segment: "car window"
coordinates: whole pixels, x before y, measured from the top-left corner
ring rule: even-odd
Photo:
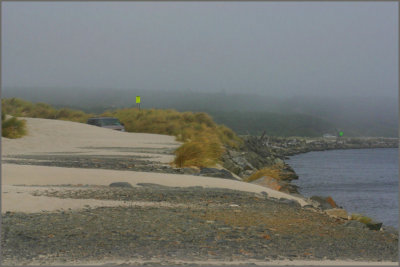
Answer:
[[[112,118],[108,118],[106,119],[101,119],[101,126],[120,126],[121,124],[118,119]]]

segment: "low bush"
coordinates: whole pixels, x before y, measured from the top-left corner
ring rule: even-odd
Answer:
[[[253,173],[252,175],[245,179],[246,182],[250,182],[258,179],[264,176],[268,176],[277,179],[281,179],[282,174],[281,173],[280,165],[272,165],[272,166],[261,169]]]
[[[356,220],[362,223],[367,224],[371,222],[372,222],[372,218],[370,218],[361,214],[356,214],[356,213],[351,215],[351,220]]]
[[[19,138],[27,134],[26,125],[26,121],[24,120],[20,120],[14,117],[13,117],[6,119],[4,114],[4,120],[3,117],[4,112],[2,115],[2,136],[8,138]]]
[[[224,150],[222,144],[216,137],[211,135],[198,137],[185,143],[176,150],[175,153],[176,156],[173,162],[174,165],[178,167],[184,167],[193,166],[202,167],[213,166],[218,163]]]

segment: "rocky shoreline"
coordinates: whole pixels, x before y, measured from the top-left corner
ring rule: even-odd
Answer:
[[[266,185],[277,190],[292,194],[299,195],[298,186],[291,184],[291,181],[299,178],[295,172],[284,160],[293,155],[314,151],[321,151],[339,149],[354,149],[377,148],[398,148],[398,138],[297,138],[271,137],[263,136],[259,137],[253,136],[243,136],[244,144],[239,150],[232,150],[228,149],[223,158],[223,166],[240,177],[244,180],[262,168],[277,168],[280,172],[280,179],[275,179],[271,177],[264,177],[252,183]],[[316,207],[326,210],[341,208],[328,196],[314,196],[306,200],[313,202]],[[343,218],[350,215],[344,210],[333,213],[343,217]],[[374,222],[369,227],[379,229],[382,223]]]
[[[265,167],[277,164],[282,165],[284,170],[293,174],[288,180],[297,179],[297,176],[291,167],[284,163],[284,160],[293,155],[314,151],[319,151],[341,149],[387,148],[397,148],[400,141],[396,138],[304,138],[296,137],[288,138],[284,137],[252,136],[242,136],[244,142],[243,146],[236,150],[228,149],[223,158],[223,166],[242,178],[245,178],[255,171]]]

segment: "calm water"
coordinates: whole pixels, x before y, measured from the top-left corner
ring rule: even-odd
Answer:
[[[387,148],[385,149],[364,149],[336,150],[317,152],[310,152],[293,156],[286,162],[292,166],[299,176],[299,180],[292,182],[300,187],[299,192],[305,196],[319,195],[326,196],[332,196],[339,206],[341,206],[351,213],[361,213],[380,221],[386,225],[398,228],[398,175],[399,170],[398,161],[398,149]]]

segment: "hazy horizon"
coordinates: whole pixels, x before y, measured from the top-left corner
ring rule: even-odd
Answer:
[[[5,2],[2,6],[2,88],[9,88],[51,88],[56,91],[68,88],[80,88],[84,90],[111,89],[163,91],[175,90],[180,91],[242,93],[274,96],[280,98],[296,95],[328,96],[376,96],[397,97],[398,85],[398,54],[397,3],[303,2],[299,3],[251,2],[180,2],[126,2],[122,3],[100,2],[53,2]]]
[[[220,122],[239,130],[273,128],[285,128],[288,135],[294,123],[317,130],[316,135],[334,128],[344,129],[347,133],[396,136],[398,132],[398,3],[391,2],[90,2],[4,2],[2,8],[2,97],[21,97],[27,100],[100,113],[104,110],[134,106],[134,96],[142,95],[142,108],[170,108],[182,111],[206,111]]]

